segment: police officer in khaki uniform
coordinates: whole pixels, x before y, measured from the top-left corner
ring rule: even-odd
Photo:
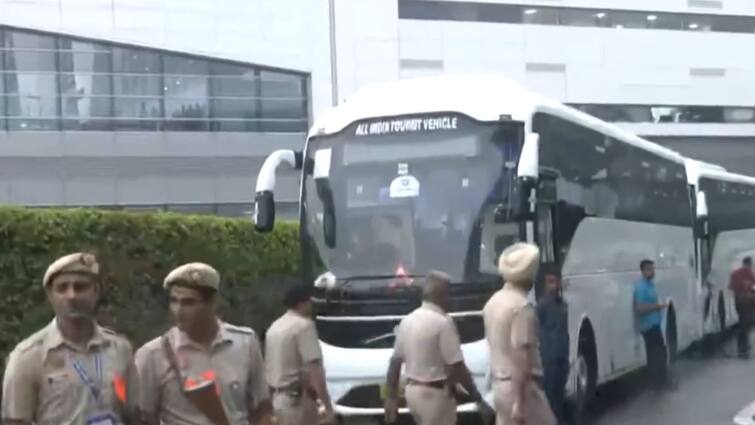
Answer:
[[[490,350],[490,358],[494,397],[498,425],[520,424],[535,425],[555,425],[556,421],[540,385],[543,370],[539,350],[538,324],[535,308],[527,301],[527,295],[532,287],[539,260],[539,249],[532,244],[518,243],[506,249],[499,258],[499,269],[505,281],[503,288],[495,293],[484,307],[483,312],[486,336]]]
[[[124,338],[98,325],[94,316],[100,294],[99,267],[95,256],[84,253],[75,253],[60,258],[50,265],[43,278],[43,285],[56,317],[50,324],[16,346],[9,357],[3,382],[2,419],[3,424],[71,425],[88,424],[135,424],[137,419],[138,385],[131,344]]]
[[[274,322],[268,330],[265,337],[266,355],[266,368],[267,376],[273,392],[273,405],[278,425],[301,425],[317,423],[318,413],[318,400],[323,406],[323,416],[321,422],[328,423],[335,423],[332,404],[327,390],[322,355],[313,319],[312,287],[308,285],[298,285],[288,290],[284,298],[284,303],[287,309],[286,313]]]
[[[272,414],[260,345],[253,329],[226,324],[216,317],[220,276],[211,266],[201,263],[189,263],[176,268],[164,279],[164,286],[169,293],[170,311],[176,324],[167,333],[145,344],[136,353],[136,364],[140,377],[141,409],[143,422],[150,425],[220,425],[200,406],[209,402],[206,397],[199,401],[189,396],[194,388],[209,384],[215,388],[210,393],[217,407],[231,425],[248,425],[251,419],[260,424],[271,424]]]
[[[398,390],[401,367],[405,362],[407,382],[405,393],[408,406],[415,422],[419,425],[455,425],[457,420],[456,409],[457,405],[454,393],[455,385],[460,383],[476,402],[483,413],[491,409],[483,401],[464,363],[458,332],[452,319],[445,313],[449,302],[450,278],[447,274],[437,271],[432,271],[428,274],[423,291],[424,303],[402,320],[398,328],[394,349],[387,375],[387,396],[385,406],[386,422],[391,423],[396,421],[398,405]]]

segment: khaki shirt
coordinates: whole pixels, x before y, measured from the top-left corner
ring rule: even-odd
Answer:
[[[542,376],[542,365],[539,350],[538,323],[535,308],[528,302],[526,292],[507,283],[502,289],[496,292],[486,304],[483,310],[483,314],[486,336],[490,350],[491,370],[494,378],[503,379],[511,377],[514,364],[511,357],[513,350],[526,347],[530,355],[533,375]]]
[[[459,336],[453,320],[440,308],[434,304],[427,302],[423,302],[422,306],[416,309],[402,320],[398,328],[394,350],[393,357],[403,359],[406,365],[405,374],[407,378],[422,382],[429,382],[448,379],[448,366],[463,361]]]
[[[301,374],[305,371],[306,365],[314,361],[322,361],[322,356],[314,321],[293,311],[289,310],[272,324],[266,334],[265,342],[266,350],[266,370],[268,379],[271,386],[276,389],[288,387],[299,382]]]
[[[134,415],[138,399],[138,387],[137,376],[133,361],[133,349],[127,339],[97,325],[93,336],[85,350],[65,340],[60,331],[54,319],[49,325],[17,345],[8,358],[3,384],[2,420],[21,420],[39,425],[84,424],[89,417],[111,412],[121,423],[127,411]],[[92,391],[79,374],[73,363],[77,362],[99,395],[96,401]],[[117,385],[125,389],[126,405],[119,401]],[[101,373],[97,373],[99,363]]]
[[[219,322],[219,330],[209,352],[201,345],[190,340],[186,334],[174,326],[166,334],[175,354],[183,385],[214,380],[227,416],[231,424],[248,424],[249,415],[263,402],[269,399],[269,391],[264,374],[263,363],[259,341],[252,329]],[[183,424],[210,425],[209,419],[187,399],[170,364],[162,343],[162,336],[147,343],[137,351],[135,359],[140,379],[141,411],[147,415],[161,420],[164,425]]]

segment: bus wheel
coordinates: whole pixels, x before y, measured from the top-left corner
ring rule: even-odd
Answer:
[[[580,337],[576,362],[575,369],[574,399],[571,408],[572,423],[577,425],[584,422],[587,409],[595,394],[597,383],[597,356],[594,337],[591,326],[587,325],[584,330],[580,332]]]
[[[726,321],[726,309],[723,295],[720,295],[718,302],[718,310],[719,328],[719,332],[722,338],[725,334],[727,330]]]
[[[669,360],[668,358],[669,363],[674,363],[677,358],[678,351],[677,330],[675,317],[675,313],[673,309],[669,309],[667,322],[666,337],[666,341]]]

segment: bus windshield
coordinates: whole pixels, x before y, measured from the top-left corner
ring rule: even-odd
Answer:
[[[397,278],[403,277],[410,283],[413,275],[423,275],[432,268],[449,274],[455,284],[488,280],[496,274],[495,257],[505,246],[519,239],[519,227],[509,216],[522,131],[520,123],[479,123],[458,114],[376,120],[356,123],[335,135],[313,138],[308,143],[302,196],[305,261],[310,261],[314,279],[319,273],[329,272],[352,285],[371,287],[395,284]]]

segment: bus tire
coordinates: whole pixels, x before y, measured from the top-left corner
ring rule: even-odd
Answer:
[[[578,425],[585,422],[587,409],[594,397],[597,385],[597,353],[594,333],[589,322],[583,325],[579,335],[578,350],[575,368],[575,377],[574,398],[571,404],[570,408],[571,424]]]
[[[720,294],[718,301],[718,309],[719,331],[720,337],[723,338],[726,333],[727,329],[726,321],[726,307],[723,294]]]
[[[675,312],[673,308],[669,308],[668,312],[668,316],[666,326],[666,342],[668,354],[668,362],[673,363],[676,361],[678,352],[678,347],[677,330]]]

